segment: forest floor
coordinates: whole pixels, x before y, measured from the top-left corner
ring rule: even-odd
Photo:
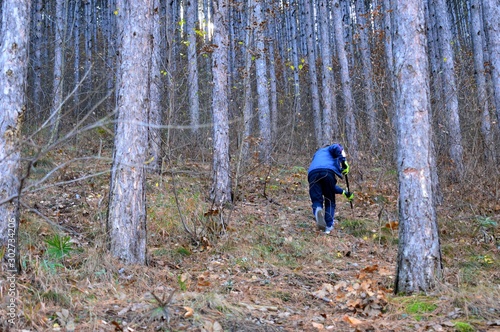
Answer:
[[[309,159],[266,168],[256,165],[241,172],[236,193],[236,203],[222,211],[212,211],[207,198],[209,191],[210,165],[178,159],[164,175],[149,175],[147,182],[148,219],[148,266],[124,266],[105,251],[105,232],[109,174],[111,152],[88,144],[88,148],[103,158],[96,160],[79,159],[81,151],[70,147],[53,151],[40,160],[33,169],[30,183],[40,179],[52,170],[57,169],[45,183],[25,195],[20,228],[22,272],[15,282],[18,295],[14,331],[388,331],[500,331],[500,211],[498,179],[483,180],[493,187],[489,197],[485,190],[461,195],[464,184],[448,185],[443,188],[444,200],[438,211],[443,263],[443,276],[433,293],[404,296],[393,294],[397,249],[397,188],[395,171],[381,168],[363,169],[363,181],[359,168],[352,164],[351,188],[356,193],[353,210],[343,198],[338,198],[335,231],[329,236],[316,230],[308,196],[306,167]],[[6,274],[1,276],[2,299],[1,316],[7,317]],[[217,222],[221,216],[228,225],[224,234],[218,234]],[[9,330],[9,324],[4,319],[0,324],[0,330]],[[193,234],[185,232],[182,221]]]

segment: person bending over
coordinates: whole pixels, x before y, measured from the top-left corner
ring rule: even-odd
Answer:
[[[308,170],[309,193],[312,203],[312,211],[314,215],[318,229],[325,232],[326,234],[330,234],[334,227],[335,203],[335,194],[341,194],[350,201],[354,199],[354,194],[345,190],[338,186],[336,177],[342,178],[349,173],[350,167],[346,160],[346,154],[341,144],[332,144],[332,145],[321,148],[316,151]]]

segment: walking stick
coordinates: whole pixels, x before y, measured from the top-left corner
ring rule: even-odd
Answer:
[[[349,183],[348,177],[346,173],[344,176],[345,176],[347,191],[350,192]],[[351,209],[352,211],[353,209],[353,204],[351,200],[349,201]]]

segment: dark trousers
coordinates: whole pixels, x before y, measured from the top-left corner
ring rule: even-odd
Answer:
[[[325,209],[325,221],[327,226],[330,227],[333,225],[336,205],[335,202],[335,194],[339,194],[342,193],[342,189],[336,185],[337,181],[333,171],[326,169],[312,170],[308,175],[309,188],[309,192],[312,203],[313,214],[315,215],[316,209],[320,207]]]

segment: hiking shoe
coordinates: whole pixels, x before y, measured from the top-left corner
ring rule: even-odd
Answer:
[[[333,225],[329,227],[328,226],[326,227],[324,233],[328,235],[329,234],[332,232],[334,227],[333,226]]]
[[[326,227],[326,225],[324,216],[324,212],[322,208],[317,208],[315,212],[315,214],[316,224],[319,230],[324,231],[325,231]]]

